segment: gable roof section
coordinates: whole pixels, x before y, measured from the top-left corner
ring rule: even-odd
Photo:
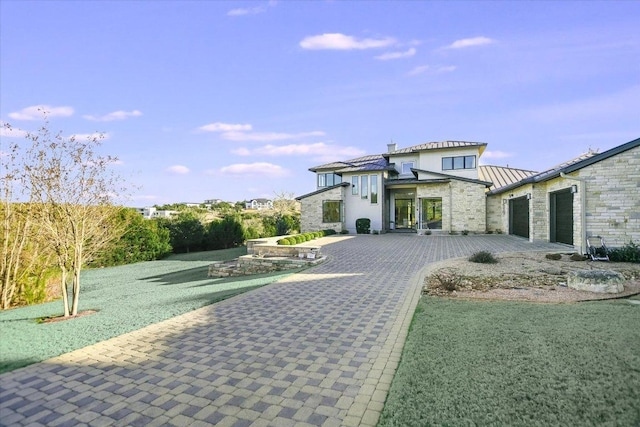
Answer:
[[[538,174],[538,172],[520,169],[498,166],[483,165],[478,167],[479,177],[482,180],[492,182],[492,185],[489,187],[489,191],[495,190],[515,183],[534,175]]]
[[[640,138],[639,138],[601,153],[597,153],[592,151],[583,154],[569,161],[556,166],[546,171],[542,172],[501,188],[496,189],[488,192],[488,194],[498,194],[526,184],[542,182],[550,180],[559,177],[561,173],[570,173],[591,165],[619,154],[636,147],[640,146]]]
[[[309,170],[313,172],[324,171],[332,171],[339,174],[346,172],[371,171],[374,170],[385,170],[388,168],[388,164],[385,158],[381,155],[370,155],[344,161],[333,162],[309,168]]]
[[[400,149],[384,154],[387,159],[391,155],[406,154],[415,153],[423,151],[459,148],[463,148],[480,147],[481,154],[488,143],[477,142],[457,141],[443,141],[441,142],[429,142]]]
[[[347,182],[343,182],[332,186],[323,188],[316,191],[299,196],[294,199],[299,201],[305,198],[307,198],[336,188],[350,186],[351,184]]]
[[[418,179],[418,172],[426,173],[440,177],[447,180],[456,180],[478,184],[484,185],[488,187],[493,184],[492,182],[481,180],[463,177],[426,170],[420,169],[411,168],[412,171]],[[424,182],[419,180],[418,180],[418,182]]]

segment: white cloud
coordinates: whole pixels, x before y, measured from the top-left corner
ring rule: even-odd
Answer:
[[[180,175],[184,175],[189,173],[190,171],[188,167],[181,165],[173,165],[164,170],[171,174]]]
[[[69,137],[78,140],[105,140],[110,138],[110,134],[106,133],[95,132],[93,133],[87,133],[73,134]]]
[[[486,158],[499,159],[511,157],[514,155],[511,153],[505,152],[497,150],[493,151],[494,150],[487,150],[482,154],[482,158]]]
[[[237,16],[254,15],[263,13],[267,11],[269,7],[274,7],[277,5],[277,1],[273,0],[270,0],[267,5],[263,5],[249,8],[238,8],[230,10],[227,13],[228,16]]]
[[[252,130],[252,124],[232,124],[219,122],[215,122],[210,124],[199,127],[198,129],[202,131],[213,132],[229,132],[244,131],[248,131]]]
[[[50,118],[53,117],[67,117],[73,115],[74,111],[72,107],[65,106],[59,107],[54,107],[47,105],[37,105],[28,107],[16,112],[9,113],[9,117],[15,120],[41,120],[46,116]]]
[[[12,127],[4,126],[7,124],[4,122],[0,122],[0,136],[2,137],[21,138],[25,137],[28,133],[27,131],[11,126]]]
[[[119,120],[123,120],[132,117],[137,117],[142,116],[142,112],[138,110],[134,110],[129,112],[120,110],[118,111],[112,112],[102,116],[84,115],[83,114],[83,118],[93,121],[99,121],[103,122]]]
[[[292,133],[260,132],[249,133],[243,132],[226,132],[222,134],[222,138],[233,141],[260,141],[264,142],[295,139],[300,138],[318,136],[323,136],[326,134],[321,131],[310,131],[312,132]]]
[[[412,76],[421,74],[431,69],[431,67],[427,65],[421,65],[423,66],[418,66],[413,68],[412,70],[408,72],[408,75]]]
[[[318,50],[357,50],[386,47],[394,44],[395,40],[392,38],[370,39],[372,38],[359,39],[339,33],[324,33],[326,34],[305,37],[299,44],[303,49]]]
[[[479,37],[469,38],[457,40],[451,44],[445,47],[451,49],[457,49],[490,44],[495,43],[495,40],[485,37],[481,36]]]
[[[375,59],[386,61],[387,60],[406,58],[414,56],[417,51],[416,49],[412,47],[406,51],[394,52],[387,52],[383,54],[376,56]]]
[[[351,158],[364,155],[366,151],[353,147],[343,147],[321,143],[315,143],[311,144],[292,144],[283,146],[267,145],[256,149],[239,148],[232,151],[233,154],[244,156],[256,155],[257,156],[311,156],[318,159],[328,159]]]
[[[408,76],[413,76],[425,73],[433,74],[437,74],[449,72],[456,70],[457,66],[435,66],[424,65],[420,66],[417,66],[407,73]]]
[[[275,178],[289,176],[289,171],[281,167],[281,166],[265,162],[255,162],[257,163],[243,164],[242,163],[229,165],[221,168],[217,174],[232,176],[245,177],[254,177],[258,176],[260,177]],[[215,172],[210,172],[210,174],[216,174]]]

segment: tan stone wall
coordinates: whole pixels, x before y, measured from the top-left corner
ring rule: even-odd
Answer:
[[[418,186],[417,191],[417,198],[436,197],[442,197],[442,213],[443,217],[442,230],[459,232],[465,230],[476,233],[484,233],[486,230],[486,205],[485,186],[461,181],[453,180],[450,183],[424,186]]]
[[[586,179],[586,193],[587,197],[586,208],[587,235],[601,235],[608,246],[619,247],[631,241],[640,244],[640,146],[582,169],[576,173],[578,177]]]
[[[344,187],[338,187],[333,189],[311,196],[305,198],[301,200],[301,233],[316,231],[327,229],[333,229],[337,232],[340,232],[343,228],[343,222],[333,223],[322,223],[322,202],[325,200],[344,200]]]
[[[502,222],[503,211],[503,207],[502,198],[498,195],[493,195],[491,196],[487,196],[486,201],[487,208],[486,209],[486,213],[487,217],[486,222],[487,231],[497,232],[504,231],[504,226]]]

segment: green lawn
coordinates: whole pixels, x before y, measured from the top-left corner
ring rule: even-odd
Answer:
[[[564,426],[603,425],[640,426],[640,306],[621,300],[568,304],[540,304],[516,302],[490,302],[454,300],[423,297],[416,311],[400,365],[396,374],[378,426],[410,426],[453,425]]]
[[[62,301],[57,301],[0,312],[0,373],[8,371],[53,357],[187,312],[275,281],[290,274],[282,272],[252,276],[219,279],[207,277],[207,268],[214,260],[228,260],[247,253],[245,248],[175,255],[160,261],[144,262],[130,265],[83,271],[81,284],[80,311],[92,309],[97,310],[96,314],[61,322],[42,324],[37,322],[38,318],[63,314]]]

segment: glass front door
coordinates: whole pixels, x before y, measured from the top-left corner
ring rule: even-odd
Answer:
[[[420,200],[420,229],[432,229],[437,230],[442,229],[442,198],[424,198]]]
[[[408,229],[413,228],[414,223],[415,219],[414,213],[415,207],[415,203],[414,199],[399,199],[395,198],[395,227],[398,229]]]

